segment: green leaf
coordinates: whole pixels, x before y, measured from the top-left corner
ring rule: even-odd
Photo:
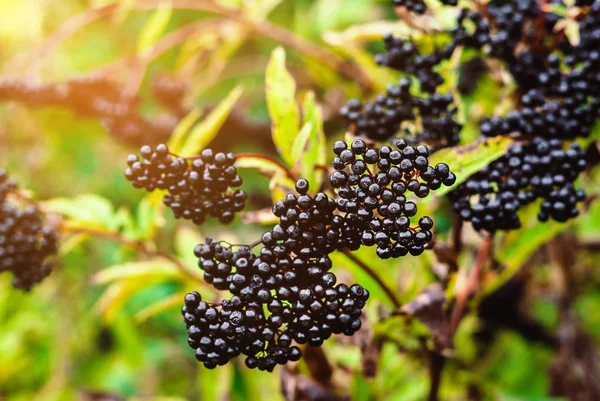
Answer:
[[[105,323],[111,323],[114,319],[119,311],[122,309],[129,299],[133,296],[140,290],[148,285],[148,283],[142,280],[124,280],[112,284],[106,289],[98,301],[96,307],[101,314]]]
[[[352,45],[357,44],[361,45],[365,42],[374,41],[380,41],[383,36],[390,33],[397,37],[410,37],[416,40],[420,38],[422,34],[419,30],[412,28],[403,21],[392,21],[378,20],[358,25],[356,24],[352,25],[346,30],[339,32],[330,31],[323,34],[323,40],[330,45],[342,48],[348,45]]]
[[[439,163],[444,163],[448,164],[451,170],[456,176],[456,181],[454,185],[450,187],[443,186],[434,193],[439,196],[445,195],[469,177],[505,154],[512,141],[509,137],[492,137],[466,146],[443,149],[433,154],[430,160],[430,165],[434,166]]]
[[[238,156],[236,163],[236,167],[241,168],[249,168],[258,169],[262,173],[270,177],[275,176],[287,176],[288,174],[287,170],[284,166],[273,161],[267,158],[261,157],[257,155],[246,156],[242,154]]]
[[[572,46],[578,46],[580,42],[580,38],[579,25],[577,21],[568,19],[566,22],[565,31],[565,35],[566,35],[569,41]]]
[[[198,369],[198,399],[204,401],[217,401],[229,399],[229,392],[231,391],[231,387],[233,375],[233,364],[230,363],[217,369],[210,369],[202,368]]]
[[[195,256],[193,251],[196,245],[205,242],[205,238],[195,229],[193,229],[189,226],[180,226],[176,231],[174,244],[175,250],[180,259],[185,262],[186,265],[193,266],[197,265],[198,260]]]
[[[155,316],[161,313],[174,309],[180,308],[183,304],[183,300],[186,293],[182,292],[183,293],[177,293],[168,297],[162,299],[152,304],[138,312],[135,316],[136,323],[142,323]]]
[[[180,154],[182,150],[184,137],[190,132],[193,127],[198,121],[202,114],[202,110],[195,108],[187,114],[177,125],[172,134],[167,144],[171,152],[175,154]]]
[[[44,209],[60,214],[68,218],[73,222],[84,224],[87,226],[99,227],[112,229],[116,220],[114,207],[108,199],[94,194],[84,194],[73,198],[55,198],[42,202]]]
[[[283,160],[291,167],[293,167],[292,148],[294,140],[299,131],[300,125],[298,108],[295,100],[296,86],[295,80],[287,70],[285,65],[286,59],[286,55],[283,48],[279,47],[273,51],[267,66],[266,73],[266,94],[268,110],[272,123],[272,134],[273,140]]]
[[[170,1],[162,1],[159,7],[154,12],[139,34],[137,46],[138,52],[142,52],[151,48],[152,46],[160,37],[165,31],[172,16],[172,6]]]
[[[277,200],[284,199],[285,195],[289,193],[295,193],[295,182],[287,176],[277,175],[270,180],[269,187],[271,194],[272,200],[274,204]]]
[[[157,258],[149,260],[136,262],[132,262],[111,266],[106,268],[92,276],[92,281],[96,284],[106,284],[111,282],[129,279],[135,279],[141,281],[147,280],[151,278],[158,278],[169,279],[181,276],[181,273],[172,261]]]
[[[540,206],[538,201],[529,205],[520,212],[519,216],[523,225],[521,229],[512,231],[505,236],[501,244],[495,253],[497,258],[505,267],[499,277],[491,282],[484,292],[488,293],[491,292],[511,277],[531,256],[534,252],[555,236],[566,230],[580,219],[572,219],[565,223],[562,223],[550,220],[542,224],[537,220],[537,216]]]
[[[296,171],[299,171],[300,175],[308,180],[313,190],[316,191],[320,188],[323,178],[323,172],[319,170],[319,166],[324,166],[326,157],[326,141],[323,129],[322,110],[315,102],[315,98],[314,93],[310,92],[306,96],[304,101],[303,110],[305,124],[304,125],[295,139],[292,146],[292,156]]]
[[[165,223],[163,212],[165,208],[162,199],[162,195],[161,191],[156,191],[147,195],[139,202],[136,213],[136,218],[137,228],[136,237],[139,239],[149,239],[153,238],[158,228],[164,225]]]
[[[275,7],[282,3],[282,0],[253,0],[255,1],[245,3],[244,12],[246,15],[247,20],[252,21],[258,22],[264,20]]]
[[[197,154],[207,145],[213,140],[230,114],[235,104],[242,94],[243,90],[241,87],[236,87],[229,93],[225,99],[200,122],[192,129],[187,139],[181,149],[180,156],[189,156]]]
[[[310,120],[303,125],[295,139],[292,145],[292,158],[294,161],[294,166],[297,166],[301,164],[303,153],[307,147],[309,143],[310,137],[313,130],[313,125]]]

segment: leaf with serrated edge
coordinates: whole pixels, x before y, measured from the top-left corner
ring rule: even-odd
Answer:
[[[460,147],[456,147],[443,149],[433,154],[430,159],[430,164],[433,168],[437,163],[445,163],[449,166],[451,171],[456,175],[456,181],[454,185],[450,187],[443,186],[438,190],[434,192],[437,196],[443,196],[455,188],[469,177],[505,154],[508,148],[513,141],[509,138],[505,137],[494,137],[479,141],[475,143]]]
[[[180,156],[189,156],[197,154],[211,142],[218,133],[224,123],[229,116],[235,104],[242,94],[243,91],[241,87],[236,87],[229,93],[225,99],[201,121],[192,129],[180,152]]]
[[[273,51],[267,66],[266,73],[266,94],[268,110],[272,123],[272,138],[283,160],[291,167],[293,167],[292,150],[293,142],[300,128],[299,113],[295,98],[296,90],[296,83],[294,79],[285,67],[286,57],[284,49],[279,47]]]

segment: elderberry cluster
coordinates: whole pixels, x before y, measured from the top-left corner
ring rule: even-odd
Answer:
[[[16,182],[8,177],[7,172],[0,168],[0,271],[10,271],[14,274],[13,287],[28,290],[35,284],[41,281],[51,273],[53,266],[47,259],[57,251],[58,234],[53,228],[44,224],[42,215],[35,207],[31,206],[20,208],[7,200],[8,194],[17,189]]]
[[[527,144],[518,143],[511,146],[505,155],[468,179],[449,194],[454,210],[465,220],[470,221],[475,229],[489,231],[518,229],[521,225],[517,212],[519,208],[532,202],[539,198],[543,199],[538,217],[541,222],[551,219],[563,222],[578,215],[577,203],[585,198],[584,190],[575,190],[573,183],[586,164],[583,151],[580,146],[574,143],[567,150],[563,149],[561,140],[555,139],[547,141],[539,137]]]
[[[327,255],[336,250],[346,249],[355,250],[360,246],[360,230],[351,215],[343,216],[337,213],[338,207],[335,200],[331,198],[321,191],[312,197],[308,192],[309,188],[307,179],[299,179],[296,184],[296,189],[299,195],[289,194],[282,200],[277,201],[273,207],[273,212],[279,219],[279,223],[273,229],[262,236],[262,244],[270,247],[278,245],[285,247],[286,251],[305,258]]]
[[[578,17],[568,23],[577,23],[580,37],[579,43],[572,43],[565,33],[564,15],[542,8],[537,0],[519,0],[508,2],[492,1],[481,7],[465,8],[458,10],[457,26],[447,31],[450,42],[427,53],[421,52],[414,42],[389,35],[384,36],[385,52],[376,56],[377,63],[416,77],[420,81],[422,91],[433,93],[444,81],[437,68],[443,61],[451,58],[459,46],[474,49],[483,57],[499,60],[511,74],[519,89],[516,95],[517,107],[504,115],[484,117],[480,122],[480,130],[483,137],[513,135],[533,142],[515,145],[508,154],[462,184],[451,196],[456,212],[473,223],[474,228],[491,231],[517,228],[521,225],[516,213],[520,206],[539,198],[544,198],[539,218],[542,222],[550,219],[564,221],[577,215],[577,205],[585,196],[583,192],[574,188],[573,183],[585,166],[581,149],[574,145],[565,152],[567,145],[560,142],[588,136],[600,116],[600,37],[597,30],[600,25],[600,0],[576,1]],[[557,8],[570,6],[561,0],[551,2]],[[559,161],[550,168],[545,164],[549,157]],[[408,9],[421,14],[424,10],[419,5],[415,9],[409,5]],[[485,66],[479,57],[476,66]],[[394,5],[405,5],[403,0]]]
[[[396,135],[400,135],[413,143],[417,143],[425,141],[438,142],[446,146],[452,146],[458,143],[461,126],[455,119],[457,108],[453,105],[454,99],[452,95],[434,93],[427,97],[412,96],[410,91],[411,79],[407,77],[401,79],[398,85],[389,85],[385,95],[381,94],[377,96],[373,102],[363,105],[359,99],[352,99],[339,111],[348,124],[351,132],[356,136],[378,141],[384,141]]]
[[[600,22],[600,1],[589,2],[577,22],[581,38],[578,44],[571,44],[564,34],[557,35],[555,29],[562,16],[541,9],[535,0],[522,0],[504,4],[491,3],[484,14],[470,10],[462,10],[459,23],[463,33],[461,41],[466,46],[485,49],[488,55],[505,62],[515,80],[524,93],[521,99],[521,109],[511,111],[504,117],[487,118],[481,121],[481,131],[485,136],[504,135],[511,133],[568,139],[588,136],[592,125],[600,116],[600,101],[598,97],[600,78],[598,71],[600,67],[600,40],[596,30]],[[476,24],[475,32],[469,34],[463,25],[467,20]]]
[[[129,155],[127,159],[128,166],[125,175],[135,188],[143,188],[150,192],[156,190],[164,190],[168,192],[163,198],[164,204],[172,209],[175,217],[190,220],[197,224],[203,224],[207,217],[214,217],[224,224],[230,223],[238,212],[244,209],[247,198],[247,193],[241,189],[233,189],[242,185],[242,179],[238,174],[235,166],[236,156],[232,153],[214,153],[209,149],[204,149],[201,155],[190,160],[172,155],[166,145],[161,144],[154,147],[146,145],[140,149],[141,158],[135,154]]]
[[[345,219],[361,232],[360,237],[361,244],[368,246],[377,245],[377,255],[384,259],[403,256],[407,254],[420,255],[432,238],[433,220],[426,216],[420,219],[417,227],[411,226],[410,218],[417,214],[417,205],[406,197],[411,193],[420,198],[424,198],[433,190],[439,189],[442,185],[450,186],[455,183],[456,177],[443,162],[434,166],[429,165],[429,149],[422,145],[415,147],[409,145],[405,139],[396,140],[396,150],[384,145],[378,150],[367,147],[364,141],[357,139],[352,142],[350,149],[344,141],[335,142],[333,150],[336,155],[331,164],[336,171],[330,176],[330,183],[338,194],[337,207],[340,212],[345,213]]]
[[[353,335],[361,326],[360,316],[370,293],[357,283],[350,287],[337,283],[337,277],[331,272],[332,262],[328,255],[337,247],[343,247],[343,232],[333,229],[335,202],[320,192],[313,197],[308,195],[308,182],[302,178],[295,184],[300,196],[289,194],[272,208],[281,222],[262,236],[260,253],[256,254],[247,245],[235,250],[227,244],[209,239],[195,248],[195,254],[199,259],[199,266],[204,272],[205,281],[219,290],[227,290],[233,294],[232,298],[221,303],[220,307],[202,302],[196,293],[189,294],[182,312],[188,328],[189,345],[196,350],[196,358],[209,368],[224,364],[240,354],[246,355],[246,366],[272,372],[276,365],[298,360],[302,351],[291,343],[319,346],[334,334]]]
[[[417,46],[410,41],[395,37],[391,34],[388,34],[383,37],[386,52],[375,56],[376,63],[387,67],[413,75],[420,81],[421,90],[428,93],[434,93],[437,87],[444,82],[443,78],[438,72],[434,71],[434,67],[450,57],[455,50],[458,44],[454,41],[444,47],[437,49],[432,54],[421,54]]]

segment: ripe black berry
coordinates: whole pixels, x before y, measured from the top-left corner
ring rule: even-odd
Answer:
[[[377,245],[377,255],[382,258],[399,257],[407,254],[420,255],[433,237],[431,230],[434,222],[428,217],[421,218],[419,226],[410,227],[410,217],[415,216],[417,212],[417,205],[406,198],[410,192],[421,198],[427,196],[431,190],[437,189],[443,184],[448,186],[454,184],[456,178],[446,164],[441,163],[434,167],[430,166],[428,161],[429,151],[425,146],[412,147],[408,145],[405,139],[399,139],[396,143],[396,149],[385,146],[378,151],[368,148],[362,140],[356,139],[351,146],[352,155],[347,162],[335,158],[333,163],[336,170],[330,177],[330,184],[338,192],[337,209],[344,215],[344,219],[353,230],[342,231],[343,235],[352,234],[351,242],[358,240],[362,244],[368,246]],[[354,168],[359,163],[360,169]],[[360,153],[353,151],[357,148]]]
[[[539,221],[545,221],[550,218],[563,222],[578,215],[577,204],[585,198],[583,191],[574,189],[573,183],[586,164],[583,150],[576,144],[571,145],[569,149],[564,150],[562,141],[555,139],[548,141],[536,137],[530,144],[516,144],[511,147],[505,156],[494,162],[458,186],[449,196],[453,203],[453,208],[464,220],[471,221],[475,229],[493,232],[497,230],[510,230],[519,228],[521,223],[517,213],[521,206],[529,204],[539,198],[544,199],[539,216]]]
[[[9,178],[5,170],[0,169],[0,271],[10,271],[14,274],[13,287],[29,290],[35,284],[41,281],[51,273],[53,264],[47,259],[57,252],[58,235],[54,228],[44,224],[42,214],[33,206],[19,207],[18,203],[8,199],[9,194],[17,189],[17,185],[15,181]]]
[[[240,189],[233,189],[242,185],[242,179],[237,173],[235,165],[236,157],[231,153],[214,153],[209,149],[205,149],[199,157],[190,160],[172,155],[165,144],[161,144],[153,148],[147,145],[140,148],[141,160],[136,154],[129,155],[127,159],[128,167],[125,173],[126,178],[137,188],[143,188],[149,191],[164,190],[168,192],[163,198],[165,205],[171,208],[175,217],[190,220],[197,224],[201,224],[209,217],[215,217],[225,224],[230,223],[234,218],[236,213],[244,209],[247,198],[247,193]]]

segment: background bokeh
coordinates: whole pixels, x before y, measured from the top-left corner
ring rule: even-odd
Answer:
[[[236,86],[243,87],[243,94],[211,146],[219,150],[260,153],[276,157],[265,96],[265,68],[274,49],[282,45],[287,54],[287,67],[298,84],[299,97],[312,90],[322,107],[328,143],[343,136],[345,127],[336,112],[348,97],[372,94],[396,77],[373,63],[370,55],[382,47],[379,38],[390,29],[402,33],[410,28],[398,21],[390,1],[364,0],[223,0],[219,1],[1,0],[0,5],[0,86],[11,81],[33,86],[62,85],[71,80],[94,76],[108,77],[139,96],[139,115],[175,126],[185,114],[164,106],[152,87],[159,80],[181,89],[186,112],[195,107],[207,114]],[[414,401],[427,399],[428,385],[427,328],[419,322],[399,317],[374,324],[357,339],[332,339],[319,351],[309,352],[298,370],[306,375],[293,378],[283,371],[272,374],[246,370],[241,360],[211,372],[199,366],[187,344],[179,310],[184,292],[205,287],[107,234],[104,238],[66,234],[54,274],[27,294],[11,288],[9,274],[0,275],[0,401],[133,400],[162,401],[205,400],[282,400],[281,385],[305,385],[298,377],[310,376],[321,363],[331,369],[328,378],[336,394],[358,400]],[[473,314],[464,319],[457,335],[457,346],[445,372],[441,394],[447,400],[559,400],[550,396],[563,373],[586,376],[598,362],[595,349],[600,343],[600,283],[598,246],[600,239],[600,209],[595,202],[585,216],[568,225],[529,226],[501,238],[497,254],[511,272],[498,285],[506,283],[511,275],[516,283],[505,297],[519,300],[515,307],[538,325],[529,333],[502,320],[501,306],[491,304],[498,321],[484,324]],[[88,227],[151,242],[152,247],[177,256],[193,271],[193,246],[208,235],[239,243],[256,238],[264,229],[238,220],[228,228],[214,223],[199,227],[176,221],[152,197],[133,189],[123,176],[125,159],[140,143],[124,140],[105,120],[58,105],[17,101],[3,95],[0,107],[0,162],[34,197]],[[431,270],[436,258],[425,255],[394,262],[374,261],[372,267],[395,289],[404,303],[435,280]],[[464,142],[476,135],[477,117],[494,110],[503,95],[496,82],[483,78],[460,112],[465,124]],[[245,189],[251,194],[250,210],[262,210],[272,203],[268,180],[254,170],[244,168]],[[562,308],[564,278],[551,255],[551,247],[564,247],[572,276],[568,312]],[[439,199],[422,207],[435,215],[441,238],[448,238],[452,218],[448,205]],[[351,262],[341,256],[335,260],[339,277],[372,285]],[[536,329],[578,338],[571,352],[541,338]],[[466,228],[466,252],[459,265],[471,265],[478,243],[477,236]],[[347,63],[343,73],[318,57],[322,48]],[[387,301],[375,288],[369,312],[374,316]],[[176,5],[217,5],[229,10],[226,15]],[[590,193],[598,193],[598,170],[583,183]],[[379,369],[374,378],[364,368],[370,357]],[[374,258],[370,249],[358,255],[370,263]],[[148,56],[159,44],[167,47],[157,55]],[[174,9],[161,13],[151,9],[172,5]],[[374,337],[386,339],[384,346],[372,344]],[[111,6],[115,9],[103,16],[94,14]]]

